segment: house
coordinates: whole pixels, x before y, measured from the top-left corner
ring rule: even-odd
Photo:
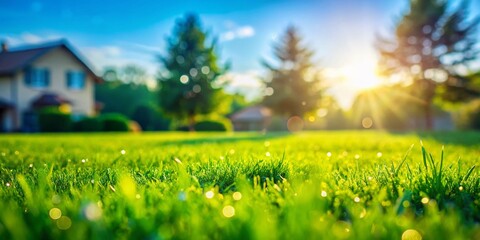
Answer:
[[[2,42],[0,56],[0,131],[6,132],[17,131],[36,131],[36,109],[48,106],[60,107],[66,111],[71,112],[74,117],[93,115],[95,111],[94,91],[95,83],[103,81],[93,71],[75,49],[65,40],[61,40],[34,46],[27,46],[9,50],[6,44]]]
[[[267,129],[271,123],[272,113],[271,109],[261,106],[251,106],[253,107],[248,107],[241,110],[233,114],[230,118],[232,122],[235,131],[262,131]]]

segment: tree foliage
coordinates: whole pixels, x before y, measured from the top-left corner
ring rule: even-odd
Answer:
[[[178,20],[172,34],[167,41],[167,53],[160,57],[160,61],[164,68],[158,79],[159,87],[159,97],[160,107],[167,113],[178,119],[187,119],[191,130],[194,130],[195,116],[199,114],[207,114],[213,112],[221,100],[219,97],[221,90],[216,84],[219,75],[223,73],[225,68],[219,65],[216,52],[216,46],[215,41],[208,42],[209,40],[208,34],[202,27],[199,19],[196,15],[188,14],[183,18]]]
[[[271,78],[265,81],[266,87],[265,96],[263,100],[264,105],[271,108],[276,114],[291,116],[301,116],[318,108],[323,91],[318,73],[314,73],[312,61],[313,52],[302,45],[302,40],[296,28],[292,26],[288,27],[281,40],[273,46],[274,52],[274,56],[278,62],[277,67],[264,61],[264,66],[271,72]]]
[[[412,86],[411,94],[423,101],[423,109],[426,127],[430,129],[433,125],[432,113],[433,99],[437,95],[448,101],[464,101],[478,95],[469,78],[464,76],[465,70],[469,68],[469,64],[479,55],[476,47],[476,29],[480,18],[468,21],[468,1],[462,1],[460,5],[451,11],[453,1],[447,0],[411,0],[409,10],[397,24],[393,39],[378,38],[378,49],[381,55],[380,66],[383,73],[387,75],[396,75],[408,80],[408,84]],[[438,94],[438,89],[442,89],[442,94]]]
[[[131,117],[134,110],[141,105],[155,102],[156,97],[154,92],[147,87],[144,80],[136,81],[140,79],[146,79],[144,71],[140,67],[131,65],[123,68],[108,67],[104,72],[103,77],[106,81],[102,84],[98,84],[95,88],[95,99],[103,104],[102,113],[119,113]],[[127,70],[129,69],[138,69],[137,73]],[[124,72],[130,72],[127,74]]]

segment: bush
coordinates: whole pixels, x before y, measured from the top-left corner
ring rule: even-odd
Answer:
[[[459,110],[455,116],[455,121],[458,128],[463,129],[471,129],[480,130],[480,99],[476,99],[468,103]]]
[[[103,130],[102,127],[103,129],[102,123],[99,118],[93,117],[86,117],[74,123],[73,124],[73,130],[79,132],[99,132]]]
[[[207,121],[201,121],[196,123],[195,126],[195,130],[198,131],[227,131],[228,129],[228,128],[227,124],[221,121],[205,120]]]
[[[155,107],[151,105],[141,105],[136,107],[132,115],[132,120],[136,121],[141,127],[142,131],[164,131],[169,129],[170,124],[170,120],[164,117],[159,110]]]
[[[109,113],[111,114],[105,114],[101,116],[100,117],[102,125],[102,129],[103,131],[112,132],[124,132],[129,131],[129,127],[130,121],[128,118],[121,114]]]
[[[67,113],[60,112],[57,108],[43,108],[38,113],[38,118],[39,128],[41,132],[67,132],[72,130],[72,124],[71,115]]]

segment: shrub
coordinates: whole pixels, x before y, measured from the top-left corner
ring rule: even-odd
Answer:
[[[198,131],[225,131],[232,129],[230,125],[230,129],[229,128],[228,124],[222,121],[204,120],[206,121],[201,121],[196,123],[195,126],[195,130]]]
[[[71,115],[67,113],[60,112],[57,108],[45,108],[38,111],[38,118],[39,128],[41,132],[67,132],[72,130],[72,124]]]
[[[463,129],[473,129],[480,130],[480,99],[476,99],[468,103],[459,110],[455,116],[455,121],[458,128]]]
[[[141,105],[136,107],[132,115],[131,114],[132,119],[138,123],[143,131],[164,131],[169,129],[170,124],[170,120],[164,117],[159,110],[155,107],[151,105]]]
[[[175,128],[175,131],[185,131],[183,132],[189,131],[189,127],[187,126],[181,125],[183,126],[179,126]]]
[[[99,118],[95,117],[86,117],[74,123],[73,124],[73,130],[79,132],[97,132],[102,131],[102,123]]]
[[[105,114],[101,116],[100,117],[102,125],[102,129],[103,131],[112,132],[112,131],[117,132],[124,132],[129,131],[129,124],[130,120],[122,114],[110,113],[109,114]]]

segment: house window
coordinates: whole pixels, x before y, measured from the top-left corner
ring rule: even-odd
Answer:
[[[25,81],[26,85],[31,87],[38,88],[43,88],[48,86],[50,81],[50,72],[48,69],[36,68],[30,68],[25,71]]]
[[[84,72],[76,71],[70,71],[68,72],[67,73],[67,86],[69,89],[76,90],[80,90],[85,88],[85,79],[86,77]]]

